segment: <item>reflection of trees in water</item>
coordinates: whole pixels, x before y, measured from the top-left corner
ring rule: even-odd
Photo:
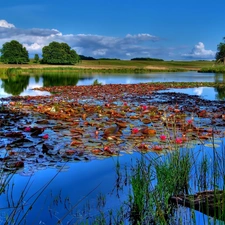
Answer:
[[[29,76],[17,75],[19,76],[10,76],[6,79],[4,79],[3,78],[1,87],[3,88],[6,93],[14,95],[19,95],[28,87],[29,83]]]
[[[215,91],[217,92],[216,99],[221,100],[225,99],[225,88],[223,87],[215,87]],[[218,83],[225,83],[225,74],[220,73],[216,73],[218,74],[215,74],[215,82]]]
[[[220,73],[216,73],[214,77],[215,79],[216,84],[218,82],[219,82],[222,83],[220,82],[225,83],[225,74]]]
[[[39,83],[40,77],[41,76],[36,75],[35,77],[34,75],[35,82],[38,83]]]
[[[52,74],[54,75],[46,74],[48,75],[43,74],[42,76],[43,80],[43,85],[44,87],[59,86],[76,85],[78,85],[77,84],[79,80],[79,75],[69,74]]]
[[[224,100],[225,98],[225,88],[223,87],[215,87],[215,91],[217,92],[216,97],[216,99],[220,100]]]

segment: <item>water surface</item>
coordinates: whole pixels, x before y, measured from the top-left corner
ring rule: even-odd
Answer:
[[[130,169],[131,161],[140,156],[140,154],[135,153],[132,155],[125,155],[118,157],[113,157],[102,160],[95,160],[84,162],[70,163],[66,163],[62,171],[58,175],[59,168],[53,163],[53,167],[44,168],[40,168],[31,175],[21,172],[13,177],[11,182],[12,186],[4,193],[0,197],[0,224],[8,214],[8,211],[2,209],[8,207],[10,201],[10,206],[14,207],[13,203],[17,201],[28,183],[29,191],[26,195],[24,202],[25,209],[27,209],[35,198],[28,199],[39,190],[57,174],[55,179],[49,185],[27,215],[27,220],[28,224],[55,224],[57,220],[68,212],[68,208],[65,207],[65,202],[70,201],[72,208],[81,212],[88,199],[90,203],[96,208],[97,201],[96,200],[99,193],[107,194],[107,202],[111,202],[109,207],[117,209],[119,205],[115,197],[115,191],[117,177],[116,168],[117,160],[120,161],[121,168],[128,166]],[[188,72],[160,73],[138,74],[94,74],[71,76],[57,76],[53,75],[29,76],[20,76],[0,81],[0,97],[5,97],[15,95],[49,95],[51,93],[31,90],[36,87],[44,87],[62,85],[91,85],[96,79],[103,84],[130,84],[152,82],[225,82],[224,74]],[[171,92],[180,92],[193,95],[197,95],[209,100],[224,99],[223,91],[207,87],[201,87],[199,88],[175,89],[165,90]],[[127,199],[127,191],[124,191],[120,199],[121,201]],[[82,214],[74,213],[77,218]],[[80,203],[78,202],[84,198]]]
[[[57,74],[47,75],[46,74],[25,76],[23,75],[0,80],[0,97],[5,97],[15,95],[19,95],[23,96],[28,95],[34,96],[41,95],[48,95],[51,93],[45,92],[41,92],[36,90],[32,90],[33,88],[55,86],[64,85],[92,85],[95,80],[98,80],[99,83],[106,84],[131,84],[151,82],[225,82],[225,74],[205,73],[201,73],[190,71],[192,72],[151,73],[141,74],[102,74],[98,73],[92,74],[85,74],[81,75],[77,74],[65,74],[61,75]],[[214,99],[218,99],[216,96],[218,91],[216,90],[202,87],[198,89],[194,89],[197,95],[201,95],[205,98],[205,93],[211,92],[210,98]],[[191,94],[193,90],[189,89]],[[185,92],[190,93],[186,90]]]

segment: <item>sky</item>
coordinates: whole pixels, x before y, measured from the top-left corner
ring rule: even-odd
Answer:
[[[139,57],[143,57],[158,58],[166,60],[214,60],[218,43],[223,42],[223,37],[225,37],[225,15],[224,17],[225,4],[224,0],[158,0],[68,0],[64,1],[56,0],[52,1],[42,0],[37,1],[23,0],[6,0],[1,2],[0,13],[0,49],[3,44],[12,40],[17,40],[27,49],[31,57],[36,53],[42,56],[42,48],[53,41],[62,42],[66,43],[79,54],[96,58],[108,58],[129,59]]]

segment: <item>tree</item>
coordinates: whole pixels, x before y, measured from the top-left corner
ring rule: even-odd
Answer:
[[[25,47],[21,46],[23,45],[18,42],[19,41],[13,40],[11,42],[7,42],[4,44],[3,45],[1,51],[0,49],[1,55],[1,61],[5,63],[14,64],[21,64],[28,63],[29,61],[29,59],[28,52]]]
[[[42,58],[42,63],[45,64],[55,64],[68,65],[77,63],[79,61],[79,57],[75,50],[72,50],[70,46],[69,45],[65,43],[52,42],[47,46],[43,47],[42,52],[43,60]]]
[[[224,66],[225,65],[225,37],[223,38],[224,42],[224,43],[222,42],[219,44],[218,44],[217,48],[218,52],[216,54],[216,61],[219,62],[223,62]]]
[[[36,54],[34,56],[34,63],[39,63],[39,56],[40,55]]]

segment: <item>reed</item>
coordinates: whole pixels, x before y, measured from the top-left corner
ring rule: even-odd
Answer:
[[[203,224],[213,223],[214,224],[224,224],[225,220],[225,149],[222,142],[220,152],[215,145],[215,138],[212,134],[211,143],[211,154],[200,139],[196,141],[200,144],[200,148],[196,151],[195,147],[189,148],[192,143],[188,143],[182,147],[175,145],[174,150],[165,152],[164,156],[153,152],[142,154],[131,167],[128,177],[128,186],[130,190],[126,201],[121,204],[119,212],[112,209],[103,211],[97,217],[91,220],[95,222],[88,224],[96,224],[96,221],[101,222],[101,224],[154,224],[187,224],[199,224],[199,214],[196,213],[201,211],[203,219],[205,213],[208,217],[208,221],[201,219]],[[121,185],[123,184],[122,177],[124,173],[118,161],[116,167],[118,177],[117,181],[122,182],[119,186],[121,191]],[[116,215],[120,217],[120,223],[109,223]],[[174,135],[178,131],[174,127]],[[187,207],[186,211],[182,206]]]
[[[213,73],[225,73],[225,66],[223,65],[220,65],[216,66],[202,68],[200,69],[199,72],[204,73],[210,73],[208,72]]]

